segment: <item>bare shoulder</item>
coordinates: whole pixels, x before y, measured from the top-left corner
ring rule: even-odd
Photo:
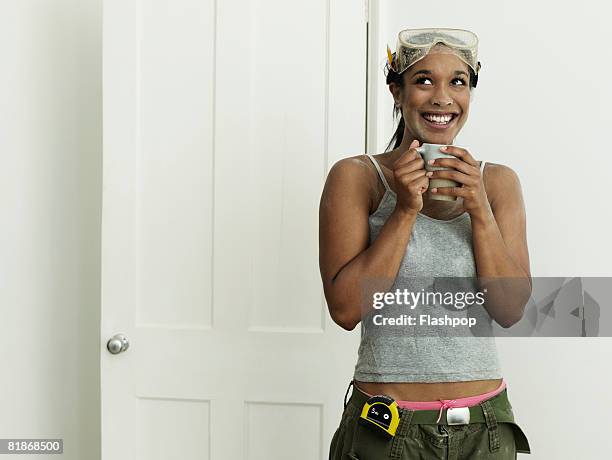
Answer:
[[[509,166],[502,164],[487,162],[484,169],[483,176],[483,180],[488,197],[492,206],[497,202],[498,204],[509,198],[520,198],[522,194],[520,180],[518,174]]]
[[[322,277],[326,290],[331,289],[331,284],[343,267],[368,246],[369,232],[368,216],[371,208],[370,173],[362,159],[358,157],[348,157],[337,161],[330,169],[321,196],[319,211],[319,260]]]
[[[371,176],[372,167],[372,163],[367,157],[367,155],[354,155],[356,156],[346,157],[336,161],[330,170],[330,175],[332,171],[336,174],[341,174],[344,176],[348,175],[351,176],[357,176],[361,179]]]
[[[371,161],[363,154],[354,156],[343,158],[335,162],[330,169],[326,180],[325,189],[341,195],[354,195],[356,191],[361,197],[368,196],[368,201],[371,196],[371,191],[376,182],[376,177],[372,173]]]

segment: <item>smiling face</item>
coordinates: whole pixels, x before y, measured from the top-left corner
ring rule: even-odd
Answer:
[[[394,83],[389,86],[396,102],[400,103],[405,123],[405,135],[418,139],[420,143],[451,144],[467,120],[470,102],[469,73],[469,66],[442,45],[437,45],[422,59],[418,61],[406,70],[402,75],[405,87],[401,88]]]

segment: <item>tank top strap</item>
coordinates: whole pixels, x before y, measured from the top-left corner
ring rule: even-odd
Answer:
[[[486,161],[482,159],[480,167],[481,175],[482,175]]]
[[[376,168],[381,179],[386,189],[386,190],[391,191],[391,190],[385,177],[380,167],[380,166],[373,156],[369,154],[366,154],[370,159]]]

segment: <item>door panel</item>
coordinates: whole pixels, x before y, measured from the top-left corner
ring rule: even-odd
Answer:
[[[105,0],[104,11],[104,163],[102,269],[102,459],[288,459],[324,458],[341,414],[343,393],[354,368],[359,332],[345,333],[329,319],[318,270],[318,204],[327,171],[338,159],[363,152],[365,140],[366,37],[363,4],[346,1],[285,2],[281,1]],[[114,356],[106,350],[106,340],[120,331],[131,341],[128,350]]]

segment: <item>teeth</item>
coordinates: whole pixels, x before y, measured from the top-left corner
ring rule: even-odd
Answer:
[[[441,115],[426,114],[422,115],[428,120],[437,123],[442,124],[446,124],[452,119],[452,115],[451,114],[445,115]]]

